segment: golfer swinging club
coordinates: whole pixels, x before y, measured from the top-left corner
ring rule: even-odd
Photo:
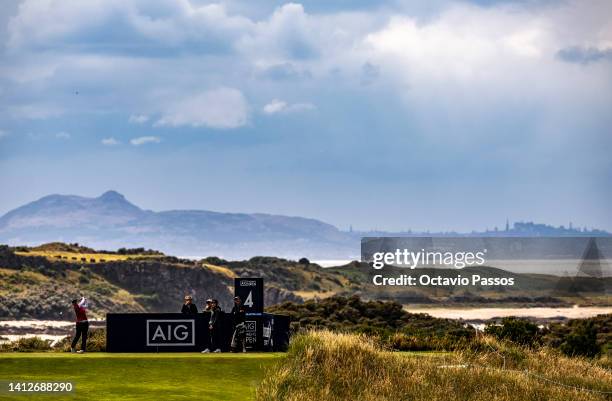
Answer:
[[[86,346],[88,331],[89,326],[86,314],[86,309],[88,305],[85,297],[82,297],[78,304],[76,299],[72,300],[72,304],[76,315],[76,333],[71,345],[71,352],[84,353],[86,350]],[[76,344],[81,336],[81,349],[78,351],[75,350]]]

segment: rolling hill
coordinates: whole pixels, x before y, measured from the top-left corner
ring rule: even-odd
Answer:
[[[612,278],[568,277],[511,273],[487,267],[467,268],[461,271],[462,275],[478,274],[490,277],[513,277],[517,283],[516,287],[474,286],[468,288],[415,286],[378,287],[371,283],[373,271],[367,264],[357,262],[334,268],[324,268],[304,260],[299,262],[273,257],[257,257],[240,261],[229,261],[214,257],[198,260],[182,259],[143,249],[121,249],[115,252],[103,251],[67,244],[55,243],[32,248],[0,246],[0,319],[18,318],[61,319],[71,315],[69,300],[86,294],[91,300],[91,309],[94,316],[101,317],[107,312],[171,312],[179,310],[184,294],[192,294],[199,308],[207,297],[218,298],[224,310],[230,309],[234,277],[263,277],[265,281],[265,299],[268,306],[290,301],[299,303],[309,299],[356,295],[368,300],[394,300],[404,304],[480,306],[501,305],[541,306],[593,305],[610,305],[609,290],[612,286]],[[417,273],[448,277],[456,276],[459,272],[448,269],[420,269]],[[386,274],[392,276],[405,273],[405,269],[388,268]]]

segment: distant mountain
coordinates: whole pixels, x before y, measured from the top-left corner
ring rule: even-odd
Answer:
[[[92,198],[70,195],[50,195],[13,210],[0,217],[0,242],[12,245],[36,245],[48,242],[79,243],[100,249],[136,248],[140,247],[157,249],[170,254],[186,256],[217,256],[229,259],[244,259],[260,255],[268,255],[296,259],[304,256],[313,259],[358,259],[360,255],[360,237],[401,236],[466,236],[470,237],[523,236],[610,236],[606,231],[568,228],[531,223],[516,223],[511,227],[506,223],[506,229],[463,234],[454,232],[440,233],[421,232],[341,231],[332,225],[313,219],[265,214],[223,213],[201,210],[176,210],[156,212],[142,209],[131,203],[121,193],[109,191],[96,198]]]
[[[256,255],[272,255],[296,258],[301,256],[318,257],[346,257],[358,255],[360,246],[352,237],[329,224],[313,219],[264,214],[222,213],[198,210],[179,210],[156,212],[144,210],[131,203],[122,195],[114,191],[109,191],[96,198],[67,195],[50,195],[13,210],[0,218],[0,242],[13,245],[34,244],[57,241],[82,243],[97,248],[116,249],[122,247],[142,247],[158,249],[168,253],[190,256],[221,256],[229,258],[244,258]]]
[[[150,212],[144,211],[126,200],[124,196],[114,191],[109,191],[96,198],[91,198],[69,195],[50,195],[6,213],[0,220],[0,230],[18,230],[39,228],[104,227],[125,224],[144,217]]]

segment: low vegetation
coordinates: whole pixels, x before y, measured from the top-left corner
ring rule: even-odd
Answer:
[[[338,332],[367,334],[375,338],[380,342],[397,350],[409,351],[432,350],[449,350],[464,346],[475,337],[475,330],[469,326],[455,320],[434,318],[426,314],[410,313],[404,310],[401,304],[394,302],[372,301],[364,301],[355,295],[351,297],[332,297],[319,300],[309,300],[302,304],[287,302],[267,308],[269,312],[287,315],[291,318],[291,329],[294,334],[313,329],[325,329]]]
[[[69,244],[58,242],[54,242],[34,247],[29,247],[21,246],[13,248],[15,254],[23,256],[38,256],[57,261],[67,261],[75,263],[102,263],[132,259],[160,258],[165,256],[162,252],[154,250],[142,248],[121,248],[116,251],[97,250],[81,245],[77,243]]]
[[[106,351],[106,328],[100,328],[98,329],[94,329],[89,331],[88,336],[86,352],[102,352]],[[72,336],[67,336],[65,339],[57,343],[54,347],[57,350],[63,352],[69,352],[72,339]],[[80,349],[80,341],[76,348]]]
[[[353,297],[332,297],[317,301],[311,300],[301,304],[287,302],[267,308],[269,312],[287,315],[291,317],[291,331],[296,334],[315,329],[324,329],[342,333],[368,334],[383,346],[394,350],[405,351],[444,350],[460,350],[472,347],[477,340],[476,331],[470,326],[455,320],[434,318],[426,314],[410,313],[404,310],[400,304],[395,302],[364,301],[353,295]],[[500,340],[509,341],[517,345],[538,348],[546,347],[558,349],[568,356],[578,356],[595,357],[612,353],[612,313],[585,319],[572,319],[565,323],[555,323],[548,326],[539,326],[529,320],[510,317],[497,322],[491,322],[485,329],[485,333]]]
[[[52,351],[54,350],[51,345],[51,340],[45,340],[37,336],[32,337],[26,337],[10,342],[0,343],[0,352],[31,352]]]
[[[612,392],[612,372],[587,360],[565,357],[547,349],[536,351],[488,338],[480,338],[480,351],[465,350],[442,355],[418,355],[385,351],[377,342],[363,335],[335,333],[328,331],[308,331],[293,338],[287,357],[283,362],[270,370],[258,388],[257,399],[263,401],[271,400],[288,401],[321,400],[335,401],[348,400],[376,401],[393,400],[496,400],[501,401],[524,400],[608,400],[606,392]]]
[[[565,324],[557,323],[551,324],[545,334],[545,342],[550,346],[560,348],[566,355],[580,355],[591,356],[597,353],[604,355],[612,356],[612,314],[606,314],[587,319],[574,319],[570,320]]]
[[[297,262],[274,257],[263,257],[259,256],[243,261],[227,261],[214,256],[202,260],[203,263],[226,267],[235,273],[239,277],[263,277],[267,285],[272,285],[295,293],[305,298],[311,298],[315,296],[327,297],[344,292],[361,284],[361,283],[327,269],[322,268],[316,264],[312,264],[304,258]]]
[[[583,356],[592,358],[601,355],[612,356],[612,314],[607,314],[585,319],[572,319],[564,323],[553,323],[547,326],[539,326],[525,319],[510,317],[502,319],[500,323],[489,324],[485,329],[485,333],[493,336],[501,340],[506,340],[533,348],[546,347],[558,349],[568,356]]]

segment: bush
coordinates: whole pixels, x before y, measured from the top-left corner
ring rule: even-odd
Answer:
[[[142,247],[134,248],[125,248],[123,247],[118,249],[116,253],[120,255],[140,255],[159,256],[163,256],[164,254],[160,251],[150,249],[146,250]]]
[[[602,354],[608,357],[612,357],[612,314],[604,314],[585,319],[572,319],[564,323],[552,323],[543,338],[543,343],[552,348],[558,348],[567,355],[571,355],[593,357]]]
[[[218,257],[212,256],[213,257],[208,257],[200,261],[203,263],[219,266],[226,266],[228,263],[229,262],[225,260]]]
[[[394,350],[401,351],[420,351],[436,349],[438,348],[438,344],[433,344],[434,341],[429,337],[419,337],[407,335],[403,333],[399,332],[394,334],[390,337],[388,341],[388,345]]]
[[[521,319],[513,317],[502,318],[502,321],[500,325],[497,324],[487,325],[484,332],[497,338],[503,340],[508,340],[518,344],[532,347],[540,344],[542,334],[537,325],[525,319]]]
[[[358,296],[346,297],[336,296],[317,301],[311,300],[301,304],[286,302],[267,309],[271,312],[290,316],[292,332],[303,332],[312,329],[326,329],[346,333],[366,334],[377,338],[385,346],[400,350],[440,350],[445,349],[452,350],[464,346],[474,338],[476,332],[473,328],[452,320],[435,318],[425,314],[410,313],[404,310],[401,304],[394,302],[372,301],[362,301]]]
[[[33,352],[48,351],[52,350],[51,345],[52,340],[44,340],[37,336],[33,337],[21,338],[17,340],[7,343],[0,345],[0,351],[5,352]]]
[[[106,328],[89,329],[86,352],[106,352]],[[68,336],[63,340],[56,344],[55,348],[60,351],[69,352],[73,336]],[[77,345],[77,349],[80,348],[80,339]]]
[[[578,356],[595,357],[601,352],[601,348],[597,343],[597,332],[592,321],[585,321],[574,329],[565,339],[561,344],[559,348],[565,354],[569,356]]]

